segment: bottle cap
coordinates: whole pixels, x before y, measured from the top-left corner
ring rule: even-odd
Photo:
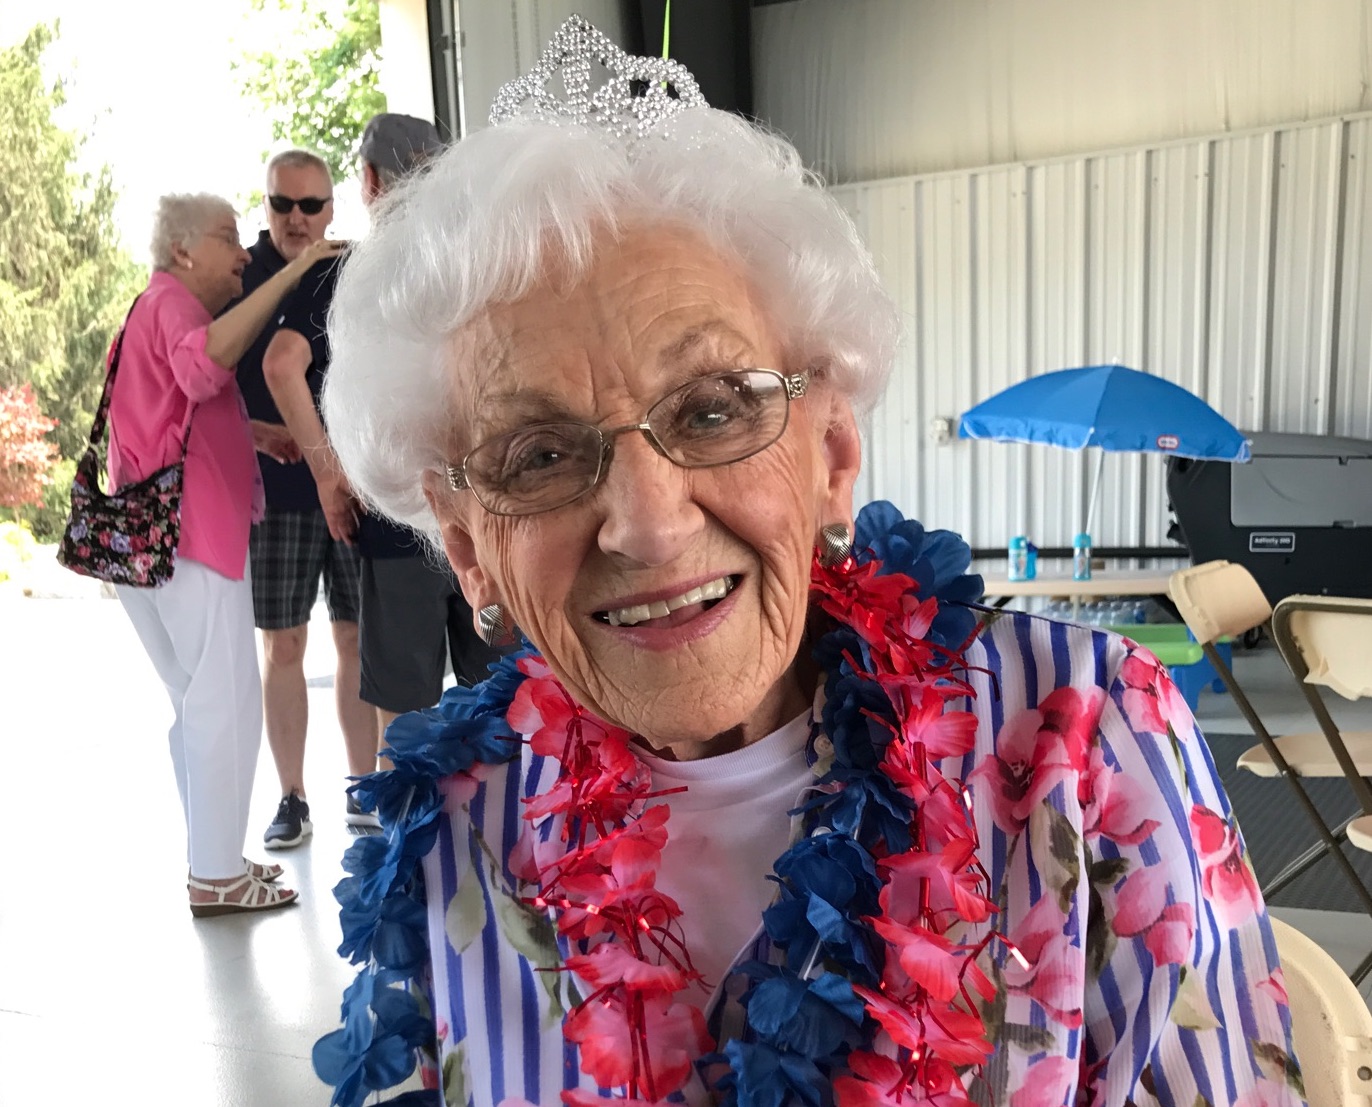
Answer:
[[[1089,534],[1085,533],[1078,533],[1074,539],[1074,546],[1087,546],[1091,545],[1091,539]]]

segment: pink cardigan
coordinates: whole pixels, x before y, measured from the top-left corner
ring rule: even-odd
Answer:
[[[248,416],[233,371],[217,365],[206,353],[207,328],[213,320],[204,305],[174,276],[156,271],[126,325],[120,364],[111,399],[109,469],[111,485],[116,488],[142,479],[178,458],[188,413],[196,405],[186,456],[178,559],[196,560],[231,580],[243,580],[251,524],[261,518],[263,507],[262,484]]]

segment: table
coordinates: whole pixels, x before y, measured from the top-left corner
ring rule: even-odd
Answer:
[[[1071,598],[1073,605],[1073,618],[1078,617],[1081,601],[1095,597],[1120,595],[1141,596],[1167,595],[1171,572],[1152,569],[1095,570],[1091,579],[1084,581],[1074,580],[1069,573],[1040,573],[1032,580],[1016,581],[990,576],[985,577],[984,597],[999,597],[995,606],[1000,607],[1011,597],[1050,596]]]
[[[1040,573],[1032,580],[1016,581],[990,576],[985,577],[985,595],[1001,597],[1034,596],[1057,596],[1079,598],[1119,595],[1166,595],[1171,572],[1152,569],[1095,570],[1090,580],[1081,581],[1073,579],[1070,573]]]

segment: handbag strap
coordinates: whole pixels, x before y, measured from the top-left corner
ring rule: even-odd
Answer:
[[[141,292],[133,301],[116,338],[101,397],[92,425],[88,447],[88,452],[97,450],[103,438],[106,429],[114,382],[120,361],[125,333],[133,312],[142,295]],[[184,457],[188,444],[193,413],[198,405],[192,404],[188,412],[181,445],[181,452]]]

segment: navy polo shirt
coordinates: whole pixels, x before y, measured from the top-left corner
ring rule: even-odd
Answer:
[[[238,363],[237,379],[250,418],[276,424],[285,424],[265,380],[262,362],[266,349],[278,329],[285,327],[296,331],[310,343],[312,361],[306,376],[316,407],[329,361],[329,348],[325,325],[337,277],[338,259],[329,259],[312,266]],[[282,464],[259,452],[258,457],[268,507],[279,510],[320,511],[316,482],[305,462]],[[243,275],[244,296],[250,294],[287,264],[264,229],[248,251],[252,258]]]

